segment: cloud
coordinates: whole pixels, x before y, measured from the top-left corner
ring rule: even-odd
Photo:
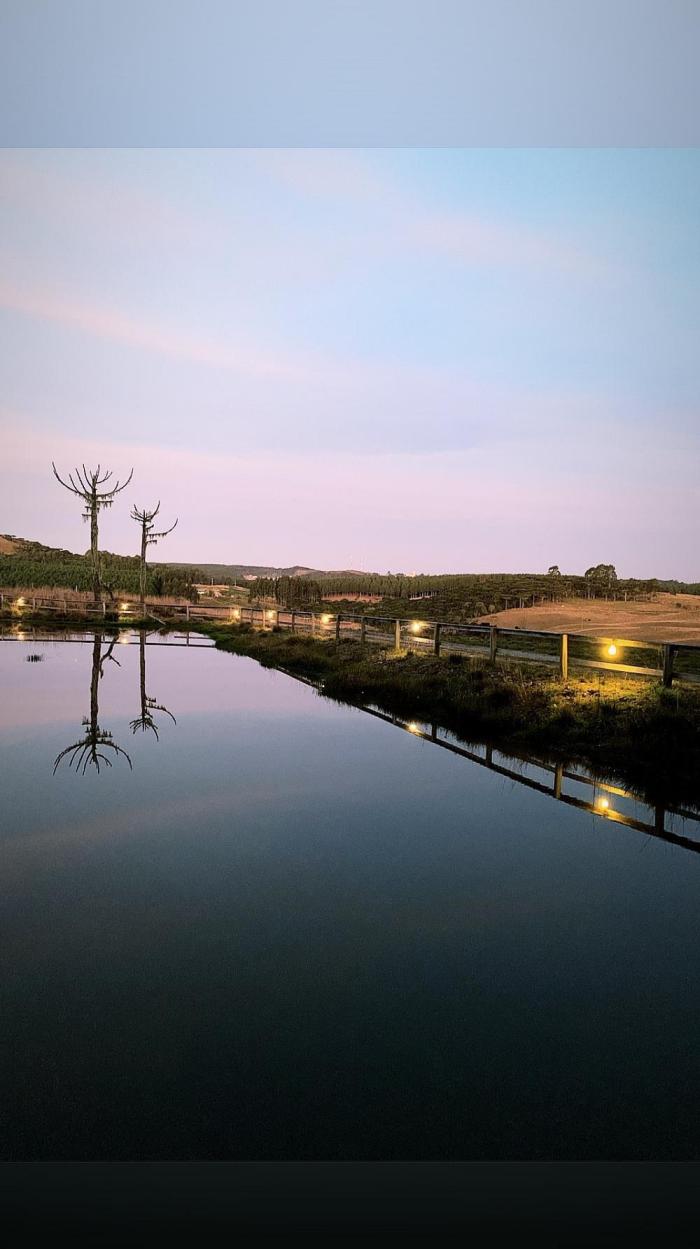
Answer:
[[[554,233],[461,215],[443,214],[419,218],[409,224],[404,235],[407,242],[432,253],[445,255],[470,266],[502,266],[515,269],[530,268],[538,271],[553,272],[563,276],[596,279],[611,278],[613,271],[610,263],[593,256]]]
[[[0,306],[90,335],[202,368],[212,375],[180,379],[180,394],[192,393],[203,431],[224,420],[232,435],[247,445],[330,448],[391,453],[400,446],[407,454],[477,445],[485,440],[497,442],[538,410],[543,416],[548,401],[541,395],[531,397],[510,387],[484,383],[472,377],[468,369],[333,356],[327,353],[283,350],[237,338],[229,342],[214,335],[202,335],[124,312],[110,305],[64,295],[55,290],[0,279]],[[171,411],[178,411],[178,390],[170,383],[166,402]],[[100,401],[104,417],[116,415],[109,397]],[[135,372],[127,377],[132,407]],[[222,383],[221,375],[231,375],[231,383]],[[112,389],[123,384],[117,375]],[[163,407],[163,393],[157,401]]]
[[[301,380],[308,377],[314,368],[311,357],[294,356],[277,350],[268,350],[239,340],[230,342],[211,336],[204,337],[170,326],[164,321],[149,321],[111,306],[64,294],[51,288],[32,287],[26,282],[0,281],[0,307],[16,312],[73,327],[93,336],[107,339],[199,364],[258,377],[276,376],[290,380]]]
[[[404,251],[449,257],[469,267],[488,265],[550,272],[569,278],[604,281],[620,275],[619,263],[608,256],[593,253],[556,229],[540,230],[514,219],[506,220],[463,212],[438,212],[420,185],[411,187],[384,173],[374,158],[357,152],[291,150],[258,154],[255,168],[274,176],[283,186],[322,202],[331,199],[369,210],[388,227],[383,241],[388,252]]]

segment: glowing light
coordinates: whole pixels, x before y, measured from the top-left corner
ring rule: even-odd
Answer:
[[[125,612],[129,611],[130,607],[130,603],[121,603],[119,609],[121,612]]]
[[[331,620],[331,614],[324,613],[321,617],[321,623],[325,625],[329,624]]]
[[[17,606],[21,606],[20,607],[25,605],[25,598],[23,597],[18,597],[15,601]]]
[[[268,620],[270,620],[274,618],[274,611],[270,610],[265,613]]]
[[[617,646],[612,643],[607,647],[607,652],[608,656],[613,657],[617,654]]]
[[[408,723],[407,728],[409,732],[414,733],[420,733],[420,727],[418,723],[413,721]]]
[[[610,804],[609,800],[605,797],[601,797],[596,800],[596,805],[600,810],[605,811],[609,810]]]
[[[240,609],[234,609],[232,613],[232,615],[233,619],[238,620],[240,619]]]
[[[411,633],[418,634],[424,626],[424,622],[414,620],[411,624]]]

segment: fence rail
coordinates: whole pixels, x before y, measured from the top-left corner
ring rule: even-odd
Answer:
[[[260,606],[211,606],[146,599],[145,614],[158,623],[212,621],[235,625],[246,623],[263,630],[278,628],[324,640],[354,639],[363,644],[383,645],[395,650],[485,658],[492,663],[509,662],[540,664],[556,669],[564,681],[572,670],[590,670],[659,678],[667,688],[674,683],[700,685],[700,644],[649,641],[542,630],[527,630],[483,624],[463,624],[446,621],[420,621],[376,615],[341,613],[337,614]],[[0,591],[0,610],[10,610],[18,618],[37,610],[95,619],[117,618],[124,624],[140,615],[140,604],[134,597],[93,602],[67,596],[15,596]],[[647,663],[628,663],[624,658],[628,652],[646,652]]]

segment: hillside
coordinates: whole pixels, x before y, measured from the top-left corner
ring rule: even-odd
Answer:
[[[634,602],[576,599],[506,610],[481,617],[481,622],[512,629],[517,628],[596,635],[609,635],[641,641],[667,641],[700,643],[700,595],[659,593],[647,601]]]
[[[196,568],[205,573],[207,578],[222,582],[229,580],[240,580],[248,576],[260,577],[307,576],[314,577],[320,575],[317,570],[302,566],[296,566],[288,568],[269,566],[199,562],[195,564],[184,563],[171,566],[183,568]]]
[[[0,535],[0,585],[7,588],[62,587],[86,591],[92,587],[92,568],[89,556],[47,546],[41,543],[8,535]],[[206,580],[203,570],[190,566],[164,565],[154,562],[148,564],[147,593],[161,595],[191,595],[193,582]],[[140,561],[138,556],[124,556],[105,551],[100,551],[104,587],[107,592],[138,592]]]
[[[195,567],[205,572],[210,579],[224,581],[229,579],[238,580],[248,576],[268,578],[297,577],[305,577],[316,579],[329,577],[340,578],[359,578],[370,575],[353,570],[326,571],[300,565],[288,567],[199,562],[195,566],[183,562],[176,567]]]

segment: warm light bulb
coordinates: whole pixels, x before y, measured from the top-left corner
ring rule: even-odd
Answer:
[[[610,657],[614,657],[617,653],[617,648],[615,644],[610,644],[607,649],[607,653]]]
[[[417,733],[420,731],[418,723],[414,722],[410,722],[407,726],[408,730],[413,733]]]

